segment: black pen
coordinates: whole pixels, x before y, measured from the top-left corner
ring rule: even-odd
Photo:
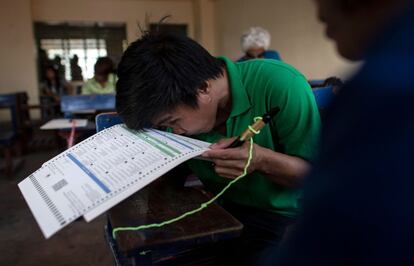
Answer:
[[[259,119],[256,121],[251,125],[234,141],[226,148],[233,148],[241,146],[244,142],[252,137],[255,133],[256,132],[262,129],[280,110],[281,109],[279,107],[275,107],[275,108],[273,108],[268,112],[263,115],[261,119]]]

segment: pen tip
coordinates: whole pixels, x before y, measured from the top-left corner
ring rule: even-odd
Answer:
[[[272,117],[276,115],[280,110],[280,108],[279,107],[275,107],[273,108],[269,111],[270,118],[271,117]]]

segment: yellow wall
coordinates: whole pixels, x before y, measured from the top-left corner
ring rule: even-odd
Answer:
[[[195,34],[194,38],[213,55],[217,55],[217,50],[216,35],[218,29],[216,21],[216,0],[193,0],[194,6],[195,30]]]
[[[0,11],[0,32],[1,36],[0,47],[0,93],[5,93],[19,91],[27,91],[32,103],[36,103],[38,98],[37,81],[35,44],[33,34],[30,5],[30,0],[2,0]]]
[[[32,13],[34,21],[51,22],[62,22],[66,21],[77,22],[119,22],[126,23],[127,31],[127,38],[129,42],[136,40],[140,35],[138,24],[145,25],[146,13],[151,22],[158,22],[160,18],[166,15],[172,15],[172,18],[167,22],[174,23],[184,23],[189,25],[189,35],[194,36],[193,4],[191,0],[168,0],[160,1],[149,0],[145,1],[139,0],[73,0],[69,1],[63,0],[32,0]]]
[[[271,48],[277,50],[284,61],[296,67],[309,78],[324,78],[333,75],[345,76],[347,72],[354,69],[355,65],[345,61],[338,56],[332,43],[325,38],[323,26],[316,20],[316,12],[313,1],[307,0],[216,0],[216,11],[218,30],[217,44],[219,53],[226,55],[233,59],[240,57],[242,53],[240,46],[240,35],[251,26],[261,26],[267,29],[272,36]]]

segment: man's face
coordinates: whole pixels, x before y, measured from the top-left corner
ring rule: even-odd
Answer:
[[[108,78],[108,76],[107,75],[99,74],[95,74],[95,80],[100,83],[104,83],[107,82]]]
[[[253,47],[255,48],[250,48],[250,49],[246,51],[246,56],[251,59],[259,58],[263,58],[264,56],[265,49],[262,47]]]
[[[335,41],[339,53],[346,58],[352,60],[357,60],[361,59],[364,46],[367,44],[364,41],[365,36],[364,27],[364,20],[361,20],[360,13],[358,10],[352,9],[352,5],[358,5],[352,0],[348,1],[340,0],[314,0],[317,5],[319,19],[326,25],[326,33],[327,37]],[[361,2],[365,0],[357,0]]]
[[[198,98],[198,108],[193,108],[189,106],[185,105],[180,105],[173,110],[162,115],[158,118],[153,121],[154,127],[164,127],[171,128],[174,133],[182,135],[195,135],[210,132],[214,128],[216,120],[217,108],[217,104],[214,103],[209,95],[201,93],[199,93]]]

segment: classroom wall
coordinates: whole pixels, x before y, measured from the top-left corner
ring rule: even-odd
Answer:
[[[312,0],[216,0],[217,32],[217,48],[219,53],[228,56],[233,59],[239,58],[242,53],[240,46],[240,35],[251,26],[261,26],[267,29],[272,36],[271,48],[277,50],[284,61],[296,67],[310,79],[323,78],[334,75],[338,75],[344,78],[350,72],[354,71],[357,66],[340,58],[335,49],[333,43],[324,36],[324,27],[316,20],[316,10]]]
[[[35,45],[33,33],[31,14],[30,0],[2,0],[0,11],[0,32],[1,36],[0,47],[0,93],[6,93],[18,91],[27,91],[29,95],[32,104],[36,104],[38,99],[37,80]]]
[[[194,12],[195,32],[194,38],[201,44],[211,53],[216,56],[217,52],[217,46],[216,37],[218,28],[216,21],[216,0],[193,0],[194,8]]]
[[[128,43],[136,40],[140,35],[138,23],[145,27],[146,17],[152,22],[158,22],[160,18],[166,15],[173,15],[169,22],[172,23],[188,23],[189,35],[194,36],[193,2],[190,0],[161,0],[157,1],[151,0],[75,0],[68,1],[64,0],[32,0],[32,13],[34,21],[51,22],[62,22],[66,21],[79,22],[117,22],[126,23]]]

